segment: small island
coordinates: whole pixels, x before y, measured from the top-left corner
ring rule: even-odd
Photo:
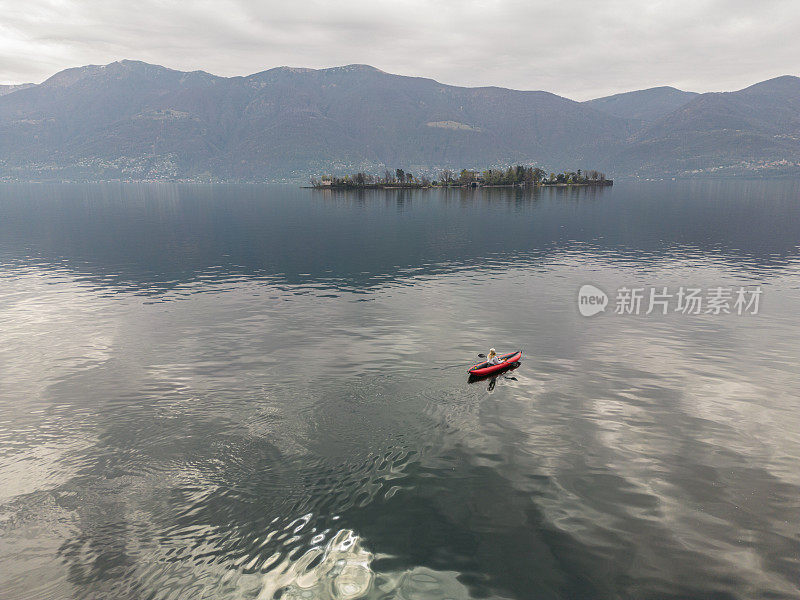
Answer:
[[[443,170],[437,179],[432,179],[425,175],[418,177],[399,168],[393,172],[386,170],[383,176],[360,172],[340,177],[325,175],[321,179],[311,178],[311,186],[315,189],[388,189],[407,188],[492,187],[576,186],[613,186],[613,180],[606,178],[605,174],[596,170],[553,172],[548,173],[539,167],[516,165],[505,169],[492,168],[481,171],[463,168],[458,174],[448,169]]]

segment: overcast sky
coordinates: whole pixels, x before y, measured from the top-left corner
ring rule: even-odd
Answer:
[[[128,57],[183,70],[201,69],[220,75],[244,75],[282,65],[316,68],[363,62],[392,73],[426,76],[445,83],[470,86],[493,85],[522,89],[544,89],[578,100],[664,84],[695,91],[733,90],[781,74],[800,74],[800,0],[493,0],[475,1],[427,0],[297,0],[290,2],[243,0],[199,0],[194,2],[165,0],[0,0],[0,83],[39,82],[63,68],[88,64],[103,64]]]

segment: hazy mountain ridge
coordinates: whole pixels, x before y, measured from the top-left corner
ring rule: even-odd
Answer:
[[[19,90],[26,89],[32,87],[37,84],[29,83],[22,83],[24,84],[10,85],[0,85],[0,96],[6,95]]]
[[[681,107],[639,130],[617,153],[614,159],[614,169],[640,176],[715,174],[720,175],[775,175],[800,173],[800,77],[783,76],[756,84],[735,92],[720,92],[700,94]]]
[[[799,108],[795,77],[780,78],[727,94],[694,94],[670,88],[656,88],[579,103],[544,91],[518,91],[495,87],[467,88],[445,85],[430,79],[393,75],[364,64],[319,70],[281,67],[242,77],[219,77],[202,71],[184,72],[135,61],[66,69],[40,84],[0,96],[0,179],[230,179],[260,181],[286,178],[303,179],[312,174],[401,166],[417,173],[449,167],[481,167],[512,162],[533,163],[549,169],[604,168],[613,176],[678,176],[724,165],[745,172],[754,165],[783,159],[800,164],[797,139]],[[776,169],[782,172],[799,168],[792,162]],[[736,124],[738,135],[725,134]]]
[[[647,123],[654,121],[686,104],[699,94],[695,92],[689,92],[666,86],[641,90],[622,93],[586,101],[587,105],[598,110],[623,118],[641,121]]]

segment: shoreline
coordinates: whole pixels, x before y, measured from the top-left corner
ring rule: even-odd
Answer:
[[[303,189],[328,190],[332,189],[341,190],[352,190],[375,189],[391,190],[398,189],[468,189],[491,188],[519,188],[524,189],[554,187],[602,187],[613,186],[613,179],[593,182],[571,183],[542,183],[530,185],[508,184],[475,185],[469,184],[446,185],[384,184],[340,184],[300,186]]]

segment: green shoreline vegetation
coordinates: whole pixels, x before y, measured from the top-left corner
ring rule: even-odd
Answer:
[[[319,179],[311,178],[311,187],[318,189],[362,189],[369,188],[378,189],[452,187],[522,187],[545,186],[606,186],[613,185],[613,180],[607,179],[604,173],[593,170],[571,172],[549,173],[538,167],[518,165],[502,169],[489,169],[481,171],[464,169],[458,174],[448,169],[443,170],[437,179],[432,179],[426,176],[417,177],[399,168],[393,173],[387,169],[382,177],[363,172],[341,177],[327,175]]]

